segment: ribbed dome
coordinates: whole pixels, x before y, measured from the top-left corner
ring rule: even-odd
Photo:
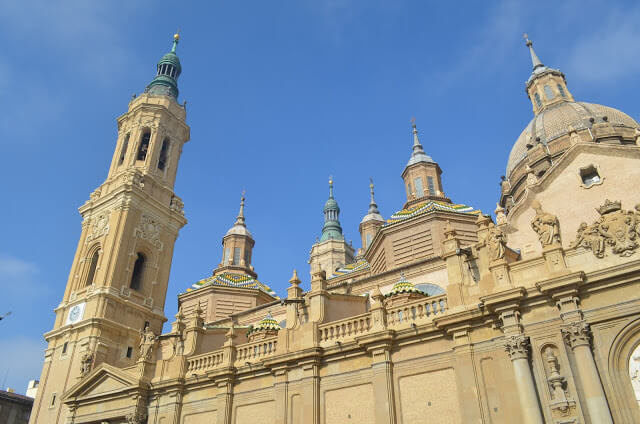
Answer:
[[[511,151],[506,170],[508,176],[519,163],[527,156],[527,144],[535,145],[539,143],[548,144],[558,138],[568,134],[571,127],[578,131],[592,127],[590,119],[594,118],[594,123],[603,123],[603,117],[607,117],[607,122],[614,126],[635,128],[639,126],[637,122],[626,114],[616,109],[601,105],[582,102],[569,102],[565,101],[551,106],[539,113],[527,126],[518,138]]]

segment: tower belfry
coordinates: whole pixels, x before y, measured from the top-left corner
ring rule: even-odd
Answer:
[[[174,244],[180,228],[186,224],[182,200],[173,192],[178,164],[184,143],[189,140],[190,129],[186,123],[186,111],[177,101],[178,91],[177,80],[182,70],[176,51],[179,37],[176,33],[171,51],[163,56],[158,63],[156,76],[141,95],[131,100],[127,112],[118,118],[118,135],[113,156],[106,180],[90,195],[90,199],[79,208],[82,218],[81,234],[62,301],[55,310],[56,316],[53,330],[45,334],[48,344],[39,388],[31,417],[31,423],[67,423],[67,412],[61,396],[100,363],[122,367],[132,366],[140,359],[138,349],[142,328],[159,335],[165,321],[164,308]]]
[[[412,119],[413,144],[410,158],[402,173],[402,177],[404,181],[406,190],[407,198],[404,209],[427,200],[432,200],[450,202],[443,192],[441,177],[442,171],[438,164],[430,156],[426,154],[418,136],[418,131],[415,123],[415,119]]]
[[[345,241],[339,219],[340,209],[337,202],[334,197],[333,186],[333,177],[329,178],[329,198],[325,203],[323,210],[324,216],[324,223],[320,239],[312,246],[309,262],[311,266],[312,275],[318,268],[326,272],[326,276],[330,277],[336,269],[354,261],[354,250],[352,246]]]

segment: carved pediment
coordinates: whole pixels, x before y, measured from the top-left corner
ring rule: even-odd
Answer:
[[[110,394],[116,393],[122,391],[135,390],[143,388],[144,384],[139,381],[136,377],[122,370],[106,364],[101,364],[82,380],[70,388],[70,390],[64,395],[64,400],[76,400]]]

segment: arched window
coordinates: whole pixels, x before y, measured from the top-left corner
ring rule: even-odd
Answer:
[[[145,262],[146,258],[142,253],[138,253],[137,258],[135,262],[131,279],[130,288],[136,290],[140,289],[143,277]]]
[[[566,98],[566,94],[561,84],[559,84],[557,85],[558,91],[563,98]]]
[[[130,135],[128,133],[125,137],[122,147],[120,157],[119,156],[118,166],[122,165],[125,159],[126,154],[128,147],[129,139]]]
[[[534,96],[537,107],[540,108],[542,105],[541,100],[539,94],[540,93],[535,93]]]
[[[99,249],[95,249],[95,250],[92,256],[91,255],[89,270],[87,275],[85,287],[93,284],[95,276],[97,266],[99,258]]]
[[[149,147],[150,135],[151,135],[150,131],[147,130],[143,133],[138,150],[137,156],[137,160],[140,161],[144,161],[146,158],[147,152]]]
[[[445,292],[445,290],[439,286],[435,284],[428,283],[424,283],[422,284],[416,284],[415,286],[416,288],[429,296],[434,296],[438,295],[446,293]]]
[[[411,183],[408,183],[407,186],[407,197],[410,199],[412,196],[412,188]]]
[[[548,100],[552,100],[554,98],[554,94],[550,86],[549,85],[545,85],[544,88],[545,95]]]
[[[168,138],[165,138],[162,144],[161,149],[159,154],[158,165],[157,164],[158,169],[163,170],[164,170],[166,165],[167,159],[167,155],[169,147],[169,143],[170,143]]]
[[[367,233],[366,236],[366,242],[365,249],[369,247],[371,243],[372,237],[371,233]]]

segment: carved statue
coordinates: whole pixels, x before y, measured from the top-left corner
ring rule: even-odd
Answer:
[[[140,351],[140,359],[145,360],[150,360],[151,356],[157,337],[150,329],[147,325],[144,329],[141,334],[141,340],[139,345]]]
[[[80,371],[81,378],[85,377],[91,370],[93,365],[94,357],[93,353],[89,352],[86,352],[82,355],[80,363],[81,366]]]
[[[504,258],[505,253],[506,249],[506,241],[504,233],[491,222],[488,228],[488,233],[484,241],[487,247],[489,254],[490,260],[493,261],[498,260]]]
[[[591,249],[596,257],[601,258],[605,256],[605,250],[606,246],[610,246],[612,252],[621,256],[626,257],[635,253],[635,249],[639,246],[640,232],[640,205],[636,205],[635,211],[626,211],[621,209],[621,202],[612,202],[607,199],[602,207],[596,208],[601,217],[590,226],[583,222],[578,229],[576,240],[571,244],[571,248],[580,246]]]
[[[560,244],[559,222],[557,216],[551,214],[543,211],[541,204],[537,201],[533,201],[532,206],[536,213],[531,225],[533,230],[538,234],[538,237],[543,247],[553,244]]]

